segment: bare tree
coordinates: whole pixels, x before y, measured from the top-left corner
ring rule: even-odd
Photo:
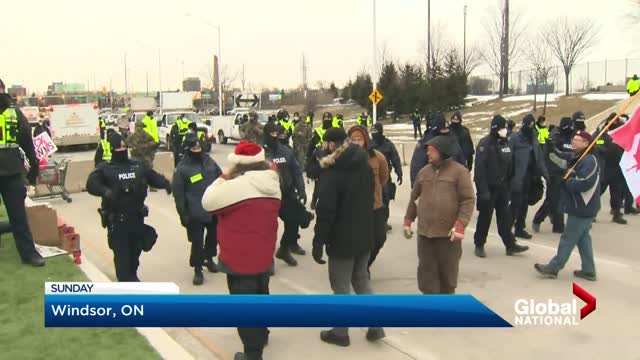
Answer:
[[[568,18],[564,17],[555,20],[545,26],[544,37],[553,54],[562,64],[565,75],[566,87],[565,91],[566,95],[570,95],[570,89],[569,76],[573,67],[587,51],[590,48],[596,43],[597,28],[594,19],[579,20],[570,22]]]
[[[540,85],[543,85],[545,90],[545,96],[543,114],[546,114],[546,103],[548,87],[547,85],[551,72],[553,68],[552,63],[552,56],[547,45],[544,40],[544,36],[540,34],[540,37],[530,45],[529,49],[526,53],[529,63],[532,67],[530,78],[534,86],[534,106],[533,111],[537,111],[537,94]]]
[[[447,33],[445,24],[441,21],[439,21],[432,27],[431,34],[431,60],[429,63],[428,44],[428,39],[426,35],[421,47],[424,55],[424,62],[427,69],[431,69],[432,72],[436,72],[443,67],[444,63],[445,63],[447,54],[451,51],[452,46]],[[430,74],[426,71],[427,76],[431,76],[435,74]]]
[[[466,49],[466,59],[463,58],[462,68],[464,71],[468,79],[472,72],[481,64],[483,59],[481,50],[477,46],[473,46]],[[462,52],[464,55],[464,51],[461,51],[460,48],[456,48],[458,52]]]
[[[484,25],[487,35],[487,41],[486,48],[482,56],[484,60],[498,78],[500,82],[499,95],[503,96],[506,91],[509,87],[508,78],[509,67],[517,64],[521,55],[521,40],[525,33],[525,25],[523,22],[521,13],[518,11],[512,11],[505,7],[505,0],[500,0],[499,6],[489,7],[488,12],[487,20]]]

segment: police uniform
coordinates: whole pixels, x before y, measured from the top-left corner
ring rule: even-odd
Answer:
[[[283,260],[291,266],[297,266],[297,261],[291,256],[291,252],[301,255],[305,253],[298,244],[299,230],[300,224],[296,219],[304,208],[300,201],[306,203],[306,195],[303,177],[301,168],[296,159],[292,150],[278,142],[277,138],[273,138],[270,134],[277,131],[277,124],[266,124],[264,132],[264,148],[266,158],[275,164],[280,177],[280,184],[282,196],[281,205],[279,214],[284,223],[284,230],[276,257]]]
[[[184,151],[182,144],[186,134],[189,129],[189,124],[192,122],[188,119],[183,119],[182,117],[178,117],[178,118],[172,127],[170,131],[170,138],[173,144],[171,144],[174,156],[174,166],[177,167],[182,155]]]
[[[129,159],[127,151],[114,151],[125,143],[118,133],[111,135],[108,139],[111,145],[112,157],[111,161],[102,163],[89,174],[86,186],[88,192],[92,195],[102,197],[102,203],[100,211],[103,224],[108,230],[108,243],[114,254],[114,260],[115,270],[118,281],[139,281],[137,274],[140,254],[143,250],[149,251],[157,236],[154,229],[144,223],[144,217],[148,215],[144,202],[147,196],[148,185],[158,188],[164,188],[171,194],[171,187],[169,182],[166,178],[139,162]]]
[[[421,124],[421,117],[420,113],[416,110],[415,112],[411,114],[411,119],[413,124],[414,134],[414,139],[416,139],[422,135]]]
[[[573,136],[572,119],[567,117],[562,119],[559,127],[554,129],[550,134],[549,138],[545,142],[545,154],[547,166],[549,173],[549,182],[544,203],[536,213],[533,220],[533,228],[535,232],[539,231],[540,224],[544,221],[547,216],[551,216],[552,229],[554,233],[564,233],[564,219],[563,210],[560,203],[560,192],[564,176],[568,169],[568,165],[574,156],[572,141]]]
[[[197,134],[189,133],[184,140],[185,155],[177,167],[173,177],[172,188],[177,211],[182,225],[186,228],[187,237],[191,245],[191,249],[189,262],[195,272],[193,281],[194,285],[200,285],[203,281],[202,269],[205,265],[211,272],[217,272],[217,266],[213,259],[217,254],[217,217],[213,216],[202,208],[202,198],[207,188],[222,174],[222,170],[212,158],[203,152],[196,153],[189,150],[198,143]]]
[[[515,238],[511,232],[511,216],[509,210],[509,195],[510,191],[509,184],[514,174],[513,165],[514,156],[506,138],[501,138],[498,133],[500,129],[506,129],[506,120],[500,116],[496,116],[492,121],[490,134],[479,141],[476,151],[476,164],[474,168],[474,180],[477,191],[477,202],[478,216],[474,240],[477,257],[485,257],[484,247],[495,208],[498,232],[506,248],[508,255],[524,251],[529,248],[516,244]]]
[[[11,97],[7,94],[0,92],[0,193],[8,215],[17,250],[23,262],[34,266],[44,266],[44,261],[36,249],[27,219],[24,202],[26,197],[26,185],[24,179],[25,169],[25,160],[21,154],[20,148],[24,152],[30,168],[27,175],[28,183],[35,184],[38,174],[38,161],[35,154],[30,126],[26,118],[19,109],[14,108]],[[4,90],[4,87],[0,86],[0,90]]]
[[[144,126],[144,130],[153,138],[156,143],[159,143],[159,134],[156,120],[154,119],[152,115],[147,115],[143,118],[142,122]]]

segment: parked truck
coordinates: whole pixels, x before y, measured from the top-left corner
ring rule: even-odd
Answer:
[[[242,137],[240,130],[244,124],[243,119],[244,115],[248,115],[249,111],[248,109],[237,109],[231,112],[234,115],[218,116],[214,117],[212,123],[213,133],[216,137],[219,144],[226,144],[229,140],[240,141]],[[258,112],[258,122],[264,126],[268,121],[268,114],[263,112]]]
[[[205,141],[203,148],[204,152],[210,152],[213,139],[213,133],[211,129],[200,117],[194,110],[193,103],[193,95],[189,93],[181,92],[160,93],[160,111],[158,125],[158,130],[160,143],[169,150],[173,150],[170,136],[170,132],[178,117],[182,115],[191,121],[197,124],[198,131],[203,134]]]
[[[93,103],[84,103],[80,104],[56,105],[49,106],[49,116],[53,141],[58,147],[76,145],[97,144],[99,140],[99,123],[98,125],[99,112],[97,104]]]

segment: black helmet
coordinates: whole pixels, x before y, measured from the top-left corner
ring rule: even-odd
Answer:
[[[323,115],[323,120],[328,120],[326,119],[330,120],[333,119],[333,115],[329,112],[325,112]]]

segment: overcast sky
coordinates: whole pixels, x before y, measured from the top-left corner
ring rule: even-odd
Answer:
[[[2,7],[3,26],[7,39],[3,43],[3,55],[0,59],[0,77],[8,84],[24,84],[32,91],[42,91],[53,81],[89,83],[91,88],[112,85],[115,90],[124,90],[124,58],[127,53],[129,90],[145,91],[147,72],[151,90],[159,86],[158,51],[160,56],[163,89],[180,87],[184,67],[184,75],[206,78],[211,70],[212,57],[217,51],[217,31],[204,21],[222,27],[222,63],[232,73],[240,73],[244,64],[247,84],[257,89],[264,86],[286,88],[301,84],[301,58],[304,51],[308,62],[308,81],[313,87],[319,81],[335,81],[340,87],[359,70],[370,67],[372,55],[372,0],[324,0],[320,1],[282,0],[258,1],[183,0],[177,1],[121,0],[96,1],[88,0],[33,0],[29,1],[4,1]],[[599,41],[585,59],[592,61],[608,59],[640,58],[640,34],[626,15],[630,11],[629,0],[511,0],[511,8],[523,14],[529,36],[534,36],[547,18],[564,15],[575,18],[593,17],[599,26]],[[378,46],[386,43],[393,58],[403,61],[422,62],[426,34],[427,0],[377,0]],[[463,5],[468,4],[467,46],[482,45],[486,37],[483,23],[488,17],[488,7],[497,5],[500,0],[432,0],[432,24],[442,24],[451,40],[461,44],[463,37]],[[240,86],[240,75],[234,85]]]

